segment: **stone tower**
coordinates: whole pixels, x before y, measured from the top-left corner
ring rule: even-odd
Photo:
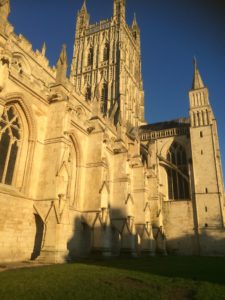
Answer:
[[[195,60],[194,67],[194,75],[192,89],[189,93],[190,105],[190,120],[191,124],[190,133],[192,153],[192,161],[194,181],[194,190],[192,191],[194,196],[196,208],[196,225],[200,232],[203,230],[206,232],[208,237],[214,228],[222,228],[224,225],[224,198],[223,200],[224,191],[219,146],[216,121],[209,100],[209,95],[207,87],[204,85]]]
[[[95,24],[90,24],[90,19],[85,1],[78,13],[76,27],[76,32],[72,65],[70,78],[74,85],[77,92],[84,95],[86,101],[98,103],[99,112],[105,117],[109,117],[115,125],[119,124],[128,128],[141,125],[144,121],[144,96],[141,69],[140,31],[135,17],[131,28],[126,23],[126,0],[114,0],[113,7],[113,17]]]

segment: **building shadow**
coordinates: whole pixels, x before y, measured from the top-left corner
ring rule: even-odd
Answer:
[[[35,236],[34,245],[33,251],[31,255],[31,260],[35,260],[40,254],[42,246],[43,237],[44,231],[44,224],[41,218],[38,214],[34,214],[35,221],[36,227],[36,232]]]
[[[214,234],[209,232],[217,229],[213,228],[204,229],[199,235],[200,249],[199,255],[192,255],[180,256],[179,245],[184,245],[191,241],[193,242],[193,247],[196,247],[196,239],[194,235],[183,235],[178,238],[165,241],[167,256],[158,254],[156,252],[155,256],[143,255],[140,250],[139,245],[134,246],[140,251],[136,251],[137,256],[126,255],[119,250],[123,241],[117,237],[115,240],[115,227],[112,231],[112,243],[118,242],[118,245],[112,244],[112,255],[107,257],[107,258],[101,255],[92,254],[93,233],[93,229],[85,224],[83,224],[81,218],[76,218],[74,222],[74,234],[67,244],[70,258],[70,263],[81,263],[87,265],[93,265],[101,267],[121,269],[171,278],[180,278],[197,281],[202,281],[225,285],[225,278],[224,274],[225,266],[225,258],[218,256],[225,250],[225,230],[220,228],[221,234],[216,238],[211,236]],[[210,253],[218,257],[206,256]],[[221,253],[216,250],[221,249]],[[223,232],[223,239],[221,236]]]

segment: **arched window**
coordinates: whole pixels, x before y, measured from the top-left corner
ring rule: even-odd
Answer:
[[[90,47],[89,50],[87,62],[88,66],[92,66],[93,64],[93,60],[94,54],[93,56],[94,52],[93,47]]]
[[[21,128],[20,120],[16,110],[15,110],[13,106],[8,106],[5,110],[0,120],[0,183],[11,185],[13,180],[13,177],[17,159],[19,147],[20,147],[21,135],[22,135]]]
[[[86,92],[85,97],[86,101],[90,101],[91,99],[91,88],[89,85],[86,90]]]
[[[103,55],[103,61],[108,61],[109,59],[109,43],[106,43],[104,48]]]
[[[167,160],[169,163],[169,165],[167,169],[168,181],[168,194],[170,200],[189,199],[190,197],[189,188],[188,167],[187,162],[186,153],[183,147],[177,143],[173,143],[169,150],[167,154]]]
[[[106,114],[107,110],[108,93],[108,87],[107,83],[104,83],[102,88],[101,99],[101,112],[104,114]]]

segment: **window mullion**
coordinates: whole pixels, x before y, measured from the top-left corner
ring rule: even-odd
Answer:
[[[11,137],[8,149],[5,163],[3,175],[2,180],[3,183],[5,183],[6,176],[8,168],[9,161],[11,152],[11,149],[14,142],[12,138]]]

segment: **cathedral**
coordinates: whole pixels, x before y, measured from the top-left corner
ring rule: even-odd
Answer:
[[[149,125],[144,118],[144,95],[141,66],[140,30],[135,17],[131,26],[126,23],[126,0],[112,0],[113,13],[111,18],[92,25],[85,1],[78,12],[77,17],[72,64],[68,66],[66,46],[63,45],[56,67],[51,67],[46,56],[46,44],[39,50],[33,50],[31,43],[22,35],[17,35],[8,19],[10,8],[10,0],[0,0],[0,262],[6,262],[34,260],[41,262],[58,263],[92,255],[108,257],[112,256],[127,255],[135,257],[141,255],[225,255],[225,206],[224,187],[216,122],[209,99],[208,88],[205,86],[195,61],[192,87],[189,92],[189,117]]]

